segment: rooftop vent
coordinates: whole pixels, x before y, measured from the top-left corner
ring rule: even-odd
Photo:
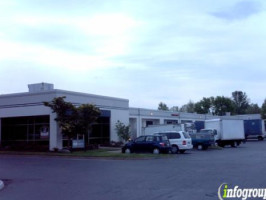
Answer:
[[[39,92],[46,91],[50,91],[54,89],[54,85],[53,84],[45,83],[39,83],[35,84],[28,84],[29,92]]]

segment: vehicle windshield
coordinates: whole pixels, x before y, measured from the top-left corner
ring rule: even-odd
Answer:
[[[187,132],[183,132],[184,136],[186,139],[191,138],[189,134]]]

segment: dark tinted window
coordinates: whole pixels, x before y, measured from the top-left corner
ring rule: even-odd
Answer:
[[[179,133],[171,133],[170,136],[171,134],[171,139],[180,139],[181,137]],[[169,139],[170,139],[170,138],[169,137]]]
[[[181,135],[177,132],[170,132],[166,133],[159,133],[159,135],[164,136],[165,136],[169,139],[180,139],[181,137]]]
[[[169,134],[163,133],[159,133],[160,136],[166,136],[169,140]]]
[[[153,125],[153,121],[146,121],[146,125],[147,127],[151,125]]]
[[[134,141],[137,142],[141,142],[145,141],[145,136],[142,136],[138,138]]]
[[[147,136],[146,139],[147,142],[151,142],[154,141],[154,137],[152,136]]]

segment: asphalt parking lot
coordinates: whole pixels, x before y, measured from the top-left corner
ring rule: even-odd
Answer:
[[[193,150],[182,155],[174,155],[169,158],[152,159],[144,160],[118,160],[96,159],[62,158],[29,156],[22,156],[0,155],[0,180],[4,181],[6,186],[0,193],[0,200],[51,200],[55,199],[74,200],[85,200],[89,199],[102,200],[113,200],[126,199],[132,200],[143,199],[147,200],[151,199],[190,200],[199,200],[218,199],[217,193],[219,187],[223,182],[233,186],[237,185],[242,188],[266,188],[266,141],[259,142],[255,141],[251,141],[236,148],[225,148],[221,150],[213,149],[202,151]]]

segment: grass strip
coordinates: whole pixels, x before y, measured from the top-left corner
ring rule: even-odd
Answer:
[[[69,157],[74,157],[93,158],[99,158],[128,159],[154,159],[171,157],[174,155],[168,154],[157,154],[159,155],[151,154],[138,154],[134,153],[130,154],[124,154],[120,152],[114,151],[116,150],[102,149],[96,149],[98,150],[79,151],[75,151],[71,153],[51,152],[36,152],[16,151],[0,151],[0,154],[5,155],[26,155],[45,156],[50,156]]]

